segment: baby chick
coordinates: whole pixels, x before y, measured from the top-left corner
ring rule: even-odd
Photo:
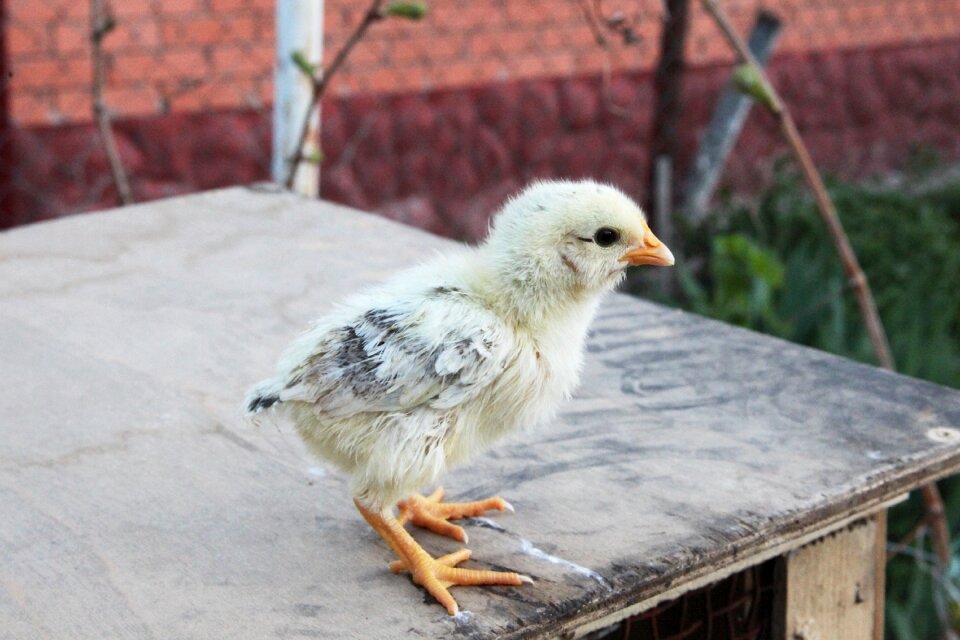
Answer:
[[[494,219],[488,238],[481,246],[454,251],[399,274],[382,285],[349,298],[291,344],[279,362],[274,376],[254,387],[245,399],[248,414],[275,409],[291,420],[312,452],[347,473],[357,509],[400,558],[391,569],[406,570],[454,616],[459,608],[447,589],[451,585],[498,584],[518,585],[530,579],[517,573],[467,570],[454,567],[469,556],[469,550],[434,559],[403,528],[406,521],[465,542],[465,532],[448,520],[511,507],[500,498],[461,504],[444,504],[441,490],[426,499],[416,492],[435,482],[449,466],[466,460],[518,427],[547,421],[578,384],[586,333],[602,294],[620,282],[628,265],[673,265],[673,254],[651,232],[638,205],[617,189],[590,181],[546,181],[533,184],[507,202]],[[399,500],[400,518],[394,516],[393,507]]]

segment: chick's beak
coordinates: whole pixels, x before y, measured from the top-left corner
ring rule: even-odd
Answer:
[[[623,255],[620,259],[626,261],[631,265],[643,265],[670,266],[674,264],[675,260],[672,253],[653,233],[645,223],[644,227],[645,231],[643,241],[641,245]]]

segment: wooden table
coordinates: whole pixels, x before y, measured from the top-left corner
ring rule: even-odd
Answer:
[[[580,635],[773,556],[785,556],[782,633],[851,638],[873,638],[883,517],[872,516],[906,491],[960,468],[960,393],[616,294],[605,301],[591,336],[583,385],[555,423],[517,436],[446,478],[453,498],[477,498],[498,492],[515,504],[517,513],[466,522],[477,566],[509,567],[536,577],[533,587],[457,589],[455,595],[467,613],[454,620],[410,582],[385,570],[391,553],[355,512],[344,481],[309,457],[285,424],[249,425],[239,413],[244,388],[268,373],[284,344],[336,298],[420,260],[448,242],[370,215],[261,188],[236,188],[25,227],[0,237],[0,638],[257,638],[532,637]],[[426,532],[415,533],[430,551],[443,554],[461,545]]]

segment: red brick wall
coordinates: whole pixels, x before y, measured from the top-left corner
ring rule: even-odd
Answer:
[[[105,49],[108,53],[106,101],[118,115],[139,115],[261,105],[271,100],[273,19],[272,1],[182,0],[115,0],[112,4],[118,27],[105,38]],[[19,125],[59,124],[91,120],[89,85],[91,80],[89,2],[73,0],[8,0],[7,29],[11,70],[12,118]]]
[[[395,19],[376,26],[348,62],[332,90],[338,94],[422,91],[548,76],[599,74],[608,57],[595,44],[576,0],[432,0],[429,16],[418,24]],[[107,100],[120,115],[141,115],[203,109],[256,107],[270,102],[275,0],[113,0],[118,26],[104,44],[110,55]],[[12,77],[12,117],[17,124],[34,125],[89,120],[89,2],[73,0],[8,0],[6,21]],[[819,52],[925,42],[960,37],[960,0],[845,0],[841,2],[811,2],[807,0],[726,0],[724,4],[738,27],[745,31],[759,8],[768,8],[783,17],[786,27],[779,53]],[[639,46],[613,49],[609,63],[614,71],[649,70],[656,55],[660,0],[625,0],[604,3],[611,10],[621,8],[638,24]],[[695,1],[687,57],[694,67],[731,61],[731,53]],[[325,39],[327,58],[339,48],[368,3],[357,0],[326,0]]]
[[[12,211],[14,206],[12,189],[3,187],[2,185],[10,185],[12,181],[13,158],[12,153],[13,147],[11,137],[9,119],[9,103],[7,59],[7,39],[5,31],[0,30],[0,223],[2,223],[3,213]],[[0,24],[4,24],[6,7],[4,3],[0,0]]]
[[[474,237],[483,231],[486,214],[508,193],[530,177],[588,175],[615,182],[642,198],[651,102],[650,70],[656,46],[659,0],[631,0],[642,41],[638,46],[611,50],[609,91],[602,90],[601,76],[608,55],[596,46],[574,0],[515,0],[485,3],[465,0],[434,0],[430,17],[422,23],[395,21],[376,25],[345,67],[324,106],[322,195],[455,236]],[[113,0],[119,26],[107,39],[109,78],[107,99],[115,112],[118,143],[139,200],[266,178],[269,162],[273,0]],[[840,3],[793,0],[724,0],[736,23],[744,32],[758,7],[773,9],[784,19],[786,32],[770,69],[821,167],[851,177],[902,167],[914,146],[937,148],[945,159],[960,159],[960,0],[850,0]],[[116,200],[102,149],[90,120],[87,2],[2,0],[7,10],[4,32],[9,51],[12,128],[6,137],[12,175],[0,183],[0,227],[114,204]],[[684,96],[681,174],[729,70],[730,55],[709,22],[695,10],[687,54],[692,65]],[[755,113],[729,163],[725,180],[736,188],[757,186],[782,146],[770,119]],[[365,4],[346,0],[326,0],[326,55],[337,50]]]
[[[338,100],[325,106],[323,145],[328,155],[322,173],[322,196],[364,208],[449,236],[479,239],[486,231],[487,215],[524,182],[537,177],[592,177],[615,183],[639,199],[644,195],[652,105],[652,73],[642,71],[616,73],[610,81],[609,96],[619,108],[611,109],[605,101],[601,79],[595,75],[570,78],[521,80],[462,89],[447,89],[420,95],[400,94],[382,103],[360,96]],[[886,46],[878,49],[778,55],[770,67],[771,77],[789,104],[817,164],[827,172],[850,177],[864,177],[904,168],[917,148],[935,149],[944,159],[960,159],[960,38],[935,44]],[[767,113],[754,109],[725,169],[725,186],[743,190],[755,189],[770,180],[774,157],[787,151],[776,124]],[[730,69],[727,65],[693,68],[686,77],[680,128],[682,149],[677,175],[683,176]]]
[[[508,193],[530,178],[591,176],[616,183],[641,198],[647,169],[652,81],[650,72],[621,72],[611,77],[609,96],[619,108],[610,110],[596,75],[511,81],[480,86],[381,96],[362,94],[331,99],[324,105],[322,196],[370,210],[450,236],[475,239],[485,231],[486,217]],[[819,166],[846,176],[865,176],[904,166],[917,145],[939,150],[943,157],[960,160],[960,44],[960,38],[935,44],[899,45],[874,49],[777,56],[770,72],[790,106]],[[174,114],[118,120],[114,127],[138,197],[144,199],[262,179],[268,174],[269,112],[243,110],[201,114]],[[16,148],[32,152],[20,154],[18,204],[5,220],[7,225],[32,221],[63,211],[98,208],[116,203],[104,156],[92,126],[80,125],[15,129]],[[770,159],[784,149],[770,116],[755,109],[724,173],[728,186],[753,189],[769,177]],[[681,164],[692,155],[729,68],[724,66],[695,68],[688,74],[684,96]]]

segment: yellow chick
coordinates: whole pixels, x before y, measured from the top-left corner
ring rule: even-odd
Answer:
[[[603,293],[615,288],[629,265],[673,265],[673,254],[652,234],[639,207],[618,189],[591,181],[544,181],[533,184],[507,202],[495,217],[485,243],[452,251],[348,299],[293,342],[281,358],[273,377],[253,387],[244,403],[249,414],[271,409],[290,419],[313,453],[347,473],[357,509],[400,558],[391,569],[406,570],[454,616],[459,610],[448,586],[485,584],[518,585],[531,579],[516,573],[468,570],[454,567],[470,556],[467,550],[439,558],[432,558],[403,527],[407,520],[466,543],[466,533],[448,520],[511,508],[502,498],[459,504],[442,503],[442,490],[425,499],[417,491],[436,482],[449,466],[467,460],[513,430],[548,421],[578,384],[586,333]]]

